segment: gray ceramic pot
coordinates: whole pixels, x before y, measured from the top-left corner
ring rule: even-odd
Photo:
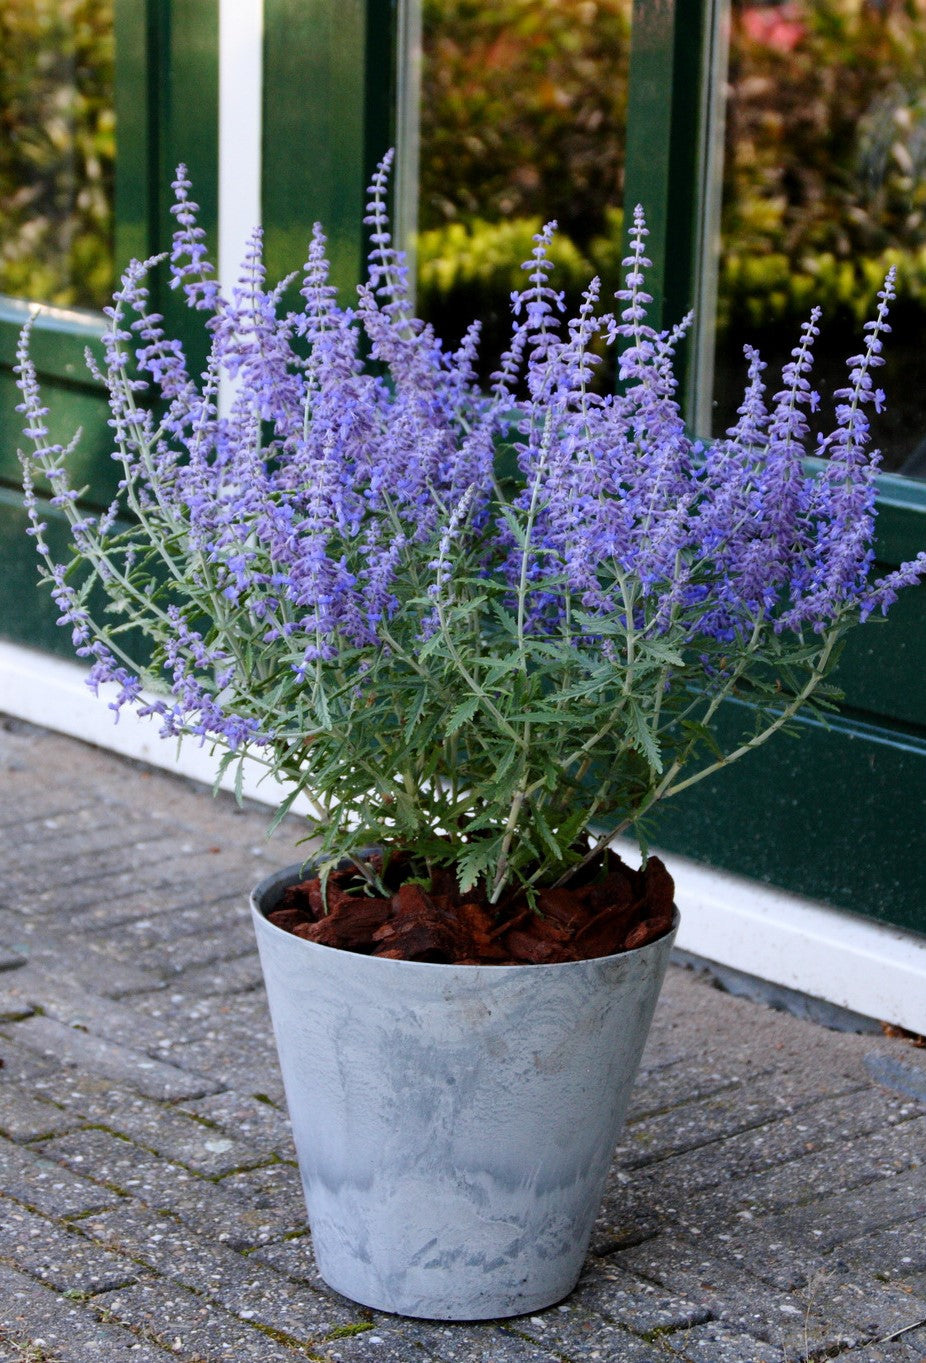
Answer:
[[[319,1272],[329,1285],[360,1304],[408,1316],[452,1320],[496,1318],[534,1311],[564,1298],[578,1280],[676,930],[658,941],[629,953],[562,965],[456,966],[372,958],[309,943],[273,926],[265,918],[285,887],[301,878],[301,868],[295,866],[262,881],[252,896],[253,914]]]

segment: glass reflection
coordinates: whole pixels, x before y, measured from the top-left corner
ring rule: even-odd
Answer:
[[[884,468],[926,477],[926,399],[922,355],[926,317],[926,0],[791,0],[787,3],[735,0],[732,4],[713,423],[715,434],[733,422],[744,369],[742,342],[755,342],[769,363],[768,382],[781,368],[813,303],[825,309],[815,384],[824,398],[844,382],[844,359],[873,309],[875,297],[890,264],[898,270],[898,294],[883,381],[890,405],[875,425],[875,441],[884,450]]]
[[[113,287],[113,186],[115,146],[113,0],[0,0],[0,293],[66,306],[103,307]]]
[[[474,316],[484,317],[483,369],[492,371],[508,335],[510,291],[525,286],[520,264],[530,256],[533,234],[549,219],[557,220],[560,232],[551,254],[557,263],[557,282],[576,298],[593,273],[601,274],[605,293],[618,285],[631,0],[423,0],[417,267],[419,309],[447,339],[457,339]]]

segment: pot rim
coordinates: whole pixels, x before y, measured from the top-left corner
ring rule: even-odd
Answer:
[[[312,859],[299,863],[295,863],[266,875],[252,890],[249,898],[253,915],[263,924],[265,930],[299,944],[299,948],[336,953],[341,957],[376,963],[375,968],[396,967],[404,969],[411,967],[424,971],[461,970],[471,976],[475,971],[489,972],[493,978],[504,976],[505,972],[572,970],[587,969],[591,964],[630,960],[656,950],[675,937],[680,923],[680,914],[677,905],[673,904],[673,920],[667,932],[642,946],[607,955],[584,958],[574,961],[546,963],[472,964],[462,965],[458,963],[414,961],[372,956],[300,938],[270,922],[265,913],[274,905],[262,906],[261,901],[275,888],[282,889],[305,878],[305,871]]]

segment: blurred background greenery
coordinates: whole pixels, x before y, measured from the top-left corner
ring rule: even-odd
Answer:
[[[113,189],[115,156],[113,0],[1,0],[0,5],[0,293],[57,304],[98,308],[104,306],[113,286]]]
[[[900,304],[895,308],[894,389],[905,388],[905,365],[918,358],[926,305],[926,9],[925,0],[796,0],[782,4],[735,0],[731,6],[717,319],[715,431],[731,421],[741,384],[743,340],[757,341],[774,364],[786,358],[798,327],[815,301],[825,309],[821,378],[824,388],[842,381],[826,356],[845,352],[845,331],[868,317],[889,264],[897,267]],[[574,295],[593,271],[616,288],[620,256],[631,0],[425,0],[418,281],[421,310],[454,336],[476,312],[488,319],[493,350],[501,346],[508,292],[524,283],[519,267],[542,220],[558,219],[557,276]],[[907,457],[911,425],[926,432],[926,412],[903,411],[886,434],[895,466]]]
[[[910,459],[910,429],[926,431],[926,403],[911,375],[926,312],[926,0],[732,0],[718,297],[714,427],[728,425],[741,383],[743,340],[757,341],[774,363],[784,359],[813,301],[824,306],[828,326],[821,341],[823,387],[840,382],[826,356],[845,351],[845,329],[868,316],[888,265],[897,267],[901,300],[894,313],[893,390],[910,388],[886,433],[894,467]],[[619,279],[632,0],[422,0],[424,37],[417,267],[419,307],[452,340],[477,313],[487,325],[485,372],[491,372],[507,334],[509,293],[524,282],[520,267],[542,222],[556,218],[558,280],[574,297],[593,272],[612,290]],[[115,154],[113,0],[0,0],[0,293],[64,305],[103,307],[113,285],[113,191]]]

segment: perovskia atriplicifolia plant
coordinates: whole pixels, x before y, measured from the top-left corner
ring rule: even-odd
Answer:
[[[373,845],[412,852],[423,873],[450,866],[463,892],[479,884],[493,905],[507,892],[565,883],[615,835],[632,829],[642,838],[654,807],[760,746],[799,712],[832,703],[826,684],[847,631],[926,573],[926,555],[872,582],[877,456],[869,452],[869,410],[884,400],[876,384],[892,280],[835,400],[835,425],[814,440],[810,425],[819,402],[810,380],[818,312],[806,324],[776,393],[768,395],[760,355],[747,349],[748,381],[735,428],[703,447],[686,432],[677,401],[673,358],[686,326],[659,333],[648,324],[644,217],[637,211],[616,312],[600,307],[597,280],[566,324],[547,255],[553,225],[538,235],[524,290],[513,297],[512,342],[486,392],[475,379],[478,322],[452,351],[413,313],[403,255],[391,243],[386,208],[388,157],[369,190],[369,271],[351,309],[337,304],[320,227],[314,228],[296,311],[266,279],[258,231],[229,298],[216,285],[184,169],[176,174],[171,279],[212,337],[208,368],[199,380],[149,304],[146,281],[157,260],[131,264],[108,312],[104,368],[120,491],[107,512],[88,514],[68,477],[69,448],[50,441],[26,327],[18,353],[18,376],[31,451],[22,458],[32,530],[56,601],[94,685],[117,683],[116,710],[127,704],[155,716],[164,736],[191,734],[225,749],[223,769],[249,752],[289,785],[280,816],[300,790],[310,799],[323,868]],[[74,556],[62,565],[49,552],[38,486],[69,518]],[[592,378],[609,351],[619,352],[619,389],[602,396]],[[729,698],[740,730],[722,746],[716,720]],[[234,380],[232,410],[220,415],[216,397],[223,375]],[[817,472],[807,472],[807,454],[826,456]],[[149,642],[149,658],[133,651],[139,634]]]

